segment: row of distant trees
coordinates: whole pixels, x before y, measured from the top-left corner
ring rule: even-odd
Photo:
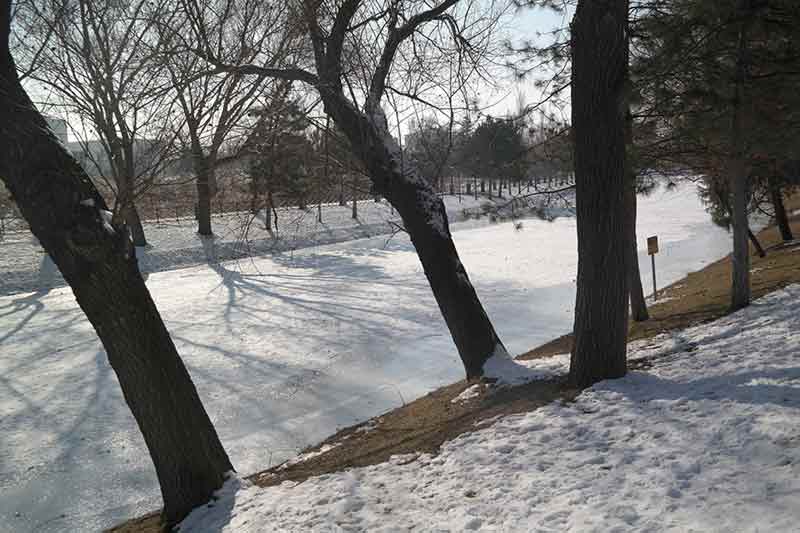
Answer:
[[[424,177],[436,185],[438,190],[447,190],[446,181],[453,176],[474,179],[481,192],[487,192],[487,187],[499,187],[499,183],[514,184],[539,179],[564,179],[572,174],[572,156],[567,124],[542,113],[537,116],[524,110],[506,117],[487,116],[475,124],[468,114],[457,123],[448,122],[443,124],[430,117],[421,119],[411,125],[409,134],[405,136],[404,157]],[[478,114],[477,109],[471,114]]]
[[[79,160],[113,200],[112,211],[129,226],[135,245],[147,243],[140,215],[141,198],[156,186],[193,180],[195,187],[195,214],[200,235],[212,235],[212,201],[218,191],[218,176],[236,167],[235,186],[250,192],[252,209],[275,210],[275,195],[290,198],[302,208],[323,189],[339,189],[338,201],[369,189],[364,167],[352,153],[342,129],[312,115],[317,102],[297,81],[223,68],[222,64],[247,65],[293,59],[298,53],[297,28],[282,21],[283,7],[258,1],[180,2],[171,0],[112,2],[22,0],[16,3],[12,42],[23,81],[33,88],[51,114],[68,117],[72,136],[77,138]],[[503,119],[488,118],[475,126],[467,118],[444,126],[423,118],[412,130],[403,157],[443,191],[441,180],[454,174],[489,181],[519,181],[537,173],[569,172],[569,150],[565,140],[531,146],[531,141],[561,127],[556,124],[530,126],[526,116]]]
[[[277,114],[293,99],[290,84],[261,75],[251,76],[210,66],[207,55],[232,64],[279,61],[298,53],[296,27],[286,23],[284,6],[255,0],[202,2],[134,0],[122,2],[101,2],[57,0],[23,0],[15,2],[12,44],[23,81],[34,90],[51,113],[70,118],[71,134],[87,146],[99,142],[103,152],[84,161],[113,195],[113,215],[126,223],[136,245],[144,245],[146,240],[135,200],[169,174],[174,178],[192,178],[196,187],[196,213],[200,235],[211,235],[211,202],[217,190],[217,171],[225,160],[235,156],[248,138],[255,123],[254,109],[271,110]]]

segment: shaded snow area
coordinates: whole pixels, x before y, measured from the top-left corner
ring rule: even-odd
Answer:
[[[456,351],[409,239],[400,233],[388,242],[385,236],[311,248],[266,257],[211,264],[150,274],[147,284],[238,473],[245,475],[284,461],[335,432],[405,403],[464,376]],[[100,342],[67,287],[0,297],[0,532],[94,531],[159,507],[160,497],[153,467]],[[470,227],[466,221],[452,233],[463,263],[509,354],[516,355],[571,330],[577,256],[574,218],[559,218],[553,223],[528,218],[520,231],[511,222]],[[662,252],[657,256],[658,283],[670,283],[729,252],[731,237],[711,223],[690,185],[674,193],[662,191],[640,201],[638,231],[642,262],[647,259],[645,237],[658,233]],[[644,267],[646,288],[650,286],[649,269]]]
[[[796,531],[800,520],[800,367],[800,284],[759,299],[750,308],[716,322],[656,338],[631,354],[633,359],[660,355],[646,372],[632,372],[623,379],[602,382],[581,394],[574,403],[557,402],[529,413],[502,418],[487,427],[445,443],[439,455],[423,455],[414,460],[398,456],[386,463],[262,489],[234,478],[228,482],[213,505],[195,510],[182,524],[180,532],[423,531],[486,531],[509,532],[556,531],[675,531]]]
[[[263,211],[256,215],[246,212],[212,216],[213,237],[201,237],[196,232],[198,223],[192,218],[150,220],[143,223],[148,245],[137,249],[140,270],[146,274],[230,260],[288,252],[299,249],[395,233],[401,221],[396,211],[384,200],[378,201],[358,201],[358,219],[352,219],[352,205],[326,204],[322,206],[322,222],[318,221],[316,205],[304,210],[293,208],[278,208],[278,221],[271,232],[265,229],[265,215]],[[0,295],[46,290],[66,285],[60,273],[28,230],[16,230],[3,234],[0,243]],[[462,228],[485,226],[496,220],[497,216],[476,218],[496,205],[503,214],[509,210],[509,199],[443,195],[449,221]],[[569,212],[558,206],[564,204],[557,199],[547,200],[541,197],[534,197],[523,201],[518,199],[517,215],[568,216]],[[101,213],[106,230],[110,229],[110,213],[105,211]]]

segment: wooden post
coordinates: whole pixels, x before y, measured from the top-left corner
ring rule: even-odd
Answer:
[[[651,257],[652,274],[653,286],[653,297],[655,302],[657,299],[657,284],[656,279],[655,260],[655,256],[659,251],[658,240],[657,236],[652,236],[647,238],[648,253]]]

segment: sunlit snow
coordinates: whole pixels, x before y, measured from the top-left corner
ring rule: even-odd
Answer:
[[[148,285],[238,473],[244,475],[284,461],[342,427],[352,425],[464,377],[458,356],[409,240],[401,234],[389,241],[383,236],[270,256],[150,274]],[[67,288],[43,290],[0,298],[0,526],[17,532],[95,530],[158,507],[160,500],[154,469],[99,341]],[[511,223],[473,222],[454,225],[453,236],[470,277],[509,353],[518,354],[570,330],[573,318],[576,243],[574,218],[560,218],[554,222],[528,219],[520,231]],[[662,191],[640,201],[638,233],[645,288],[651,286],[644,238],[658,233],[662,251],[656,259],[659,284],[666,284],[724,255],[730,248],[730,235],[713,226],[689,184],[675,193]]]

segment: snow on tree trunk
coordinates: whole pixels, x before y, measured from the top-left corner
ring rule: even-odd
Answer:
[[[369,174],[375,192],[382,195],[397,210],[416,250],[435,298],[457,348],[468,378],[475,378],[483,375],[483,365],[492,355],[506,352],[489,319],[460,260],[451,236],[444,204],[430,184],[409,168],[403,168],[399,147],[389,133],[386,118],[378,106],[370,116],[357,110],[342,95],[331,92],[323,92],[323,100],[326,110],[349,139]]]

